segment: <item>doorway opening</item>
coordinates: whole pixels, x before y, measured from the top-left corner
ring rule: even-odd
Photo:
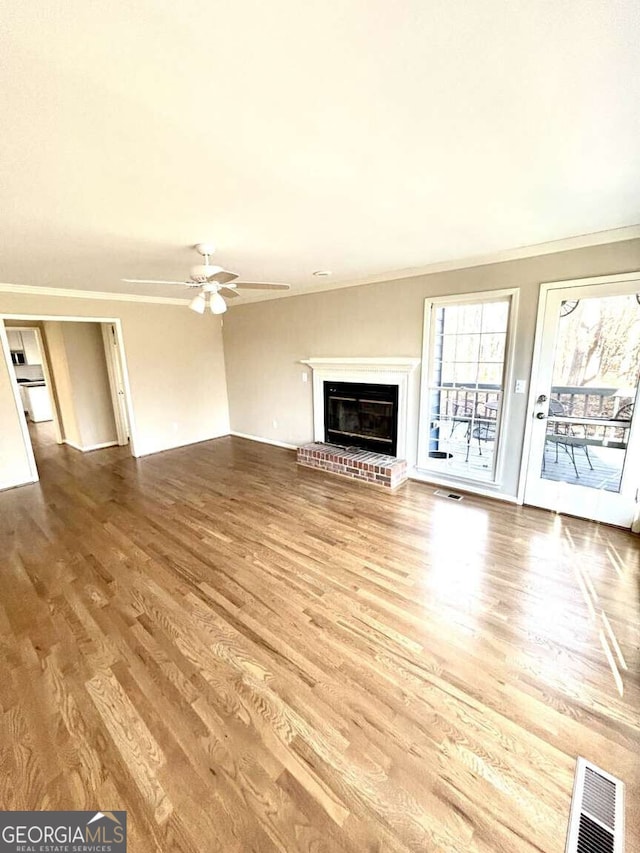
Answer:
[[[34,481],[39,480],[45,459],[65,453],[70,460],[75,452],[83,453],[121,446],[134,455],[129,385],[119,321],[107,319],[24,316],[5,316],[1,318],[8,346],[2,346],[14,387],[14,394],[20,415],[22,434]],[[61,450],[61,444],[73,450]]]

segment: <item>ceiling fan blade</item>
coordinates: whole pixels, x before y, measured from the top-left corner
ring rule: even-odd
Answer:
[[[272,290],[290,290],[290,284],[267,282],[249,282],[243,281],[241,282],[236,282],[233,286],[239,289],[249,289]]]
[[[232,288],[221,286],[220,291],[224,298],[238,298],[240,294],[236,292],[234,288]]]
[[[152,280],[126,279],[122,279],[123,282],[132,283],[159,284],[176,285],[199,286],[198,282],[180,281]]]
[[[207,276],[207,281],[212,281],[222,285],[226,284],[233,281],[239,277],[239,275],[227,270],[222,269],[208,277]]]

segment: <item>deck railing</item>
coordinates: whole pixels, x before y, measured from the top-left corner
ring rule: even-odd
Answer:
[[[551,387],[551,400],[562,405],[562,416],[558,418],[552,412],[549,417],[549,433],[558,433],[558,423],[562,423],[562,429],[575,436],[587,439],[586,443],[622,447],[626,446],[634,402],[633,389],[627,388],[603,387],[565,386],[556,385]],[[459,422],[470,421],[490,421],[496,418],[501,394],[501,386],[488,384],[443,383],[440,387],[440,404],[438,408],[440,416]]]
[[[630,394],[631,389],[620,389],[608,387],[601,387],[589,388],[573,386],[552,386],[551,391],[551,398],[561,403],[567,416],[600,419],[615,419],[617,413],[626,406],[633,403],[633,398]]]
[[[605,446],[621,449],[626,449],[633,408],[632,389],[620,389],[608,387],[599,387],[553,386],[551,390],[551,400],[561,404],[563,417],[557,418],[550,414],[548,432],[556,434],[559,429],[567,434],[583,440],[585,444]]]

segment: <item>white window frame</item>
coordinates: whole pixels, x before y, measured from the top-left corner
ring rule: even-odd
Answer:
[[[418,455],[416,469],[427,478],[436,482],[449,483],[472,484],[474,492],[481,491],[484,486],[490,494],[502,486],[504,463],[508,436],[503,433],[509,422],[513,382],[519,288],[504,289],[465,293],[426,298],[424,309],[423,349],[418,437]],[[436,308],[450,305],[475,304],[482,302],[494,302],[510,300],[506,334],[504,364],[502,402],[499,419],[495,456],[494,477],[490,479],[467,476],[446,471],[429,464],[430,418],[429,379],[432,367],[435,338],[433,331],[433,319]]]

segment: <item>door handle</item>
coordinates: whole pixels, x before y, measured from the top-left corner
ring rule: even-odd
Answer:
[[[546,416],[544,412],[540,412],[536,413],[536,418],[540,420],[542,420],[546,419]]]

